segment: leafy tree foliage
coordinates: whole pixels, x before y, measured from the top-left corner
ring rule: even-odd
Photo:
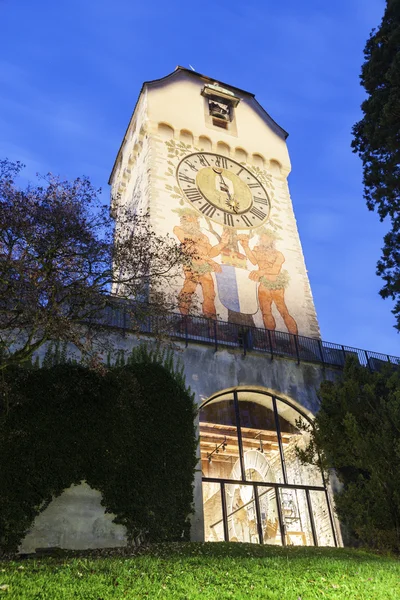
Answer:
[[[383,298],[392,298],[395,302],[393,312],[396,317],[396,328],[400,330],[400,52],[400,0],[387,0],[387,5],[380,27],[372,32],[364,50],[365,62],[362,68],[361,81],[368,95],[362,105],[363,117],[353,128],[354,138],[352,144],[353,150],[362,158],[363,168],[364,196],[369,210],[377,210],[381,220],[388,218],[391,228],[384,239],[383,254],[377,266],[377,272],[383,279],[385,283],[380,292]]]
[[[184,257],[181,248],[169,237],[159,236],[152,230],[147,216],[136,214],[132,207],[119,207],[118,218],[119,227],[116,233],[107,207],[101,204],[99,194],[86,177],[67,182],[50,174],[40,180],[39,185],[29,185],[23,189],[17,186],[17,177],[24,165],[4,160],[0,162],[0,353],[2,358],[0,368],[27,360],[39,347],[49,340],[72,341],[82,352],[91,353],[97,330],[87,325],[95,320],[108,301],[110,292],[116,292],[119,297],[150,300],[150,304],[137,303],[135,310],[142,309],[152,313],[169,308],[168,283],[177,275]]]
[[[15,551],[37,516],[65,489],[84,480],[102,493],[102,502],[107,511],[116,514],[114,521],[127,527],[128,539],[132,542],[139,537],[152,541],[178,541],[188,539],[190,527],[188,518],[192,510],[194,469],[196,464],[195,406],[192,393],[186,386],[181,368],[173,363],[171,354],[140,348],[134,352],[126,364],[99,371],[75,364],[61,364],[43,368],[23,368],[17,364],[4,371],[8,386],[8,401],[0,397],[0,551]]]
[[[350,357],[345,366],[343,379],[334,383],[327,381],[323,383],[320,389],[321,404],[313,425],[310,444],[304,451],[298,451],[301,460],[308,463],[319,464],[327,471],[334,469],[342,485],[341,491],[335,497],[338,515],[350,537],[372,547],[400,550],[400,370],[389,366],[380,372],[371,373]]]

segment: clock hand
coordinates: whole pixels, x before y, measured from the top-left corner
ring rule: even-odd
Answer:
[[[234,213],[237,214],[237,204],[235,200],[234,199],[230,202],[227,202],[228,206],[230,206]]]
[[[222,175],[223,174],[219,174],[220,179],[222,184],[221,187],[222,191],[223,191],[228,195],[228,199],[231,200],[231,196],[229,190],[229,189]]]
[[[221,173],[218,173],[221,181],[221,190],[227,194],[228,198],[226,204],[237,214],[238,203],[231,194],[230,195],[229,189]]]
[[[221,191],[227,194],[228,200],[227,198],[226,204],[232,209],[235,214],[237,214],[239,206],[238,202],[230,193],[229,188],[224,179],[222,173],[224,170],[218,167],[213,167],[213,171],[219,176],[221,182],[220,187]]]

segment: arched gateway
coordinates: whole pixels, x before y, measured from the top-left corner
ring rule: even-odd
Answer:
[[[248,388],[237,388],[217,393],[203,403],[200,409],[200,441],[204,518],[204,535],[206,541],[230,541],[284,545],[308,545],[331,546],[338,545],[335,523],[327,484],[319,468],[302,465],[297,457],[296,447],[304,448],[309,435],[300,424],[310,422],[310,416],[293,402],[269,392]]]

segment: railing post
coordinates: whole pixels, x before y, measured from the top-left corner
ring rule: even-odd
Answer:
[[[323,348],[321,340],[318,340],[318,344],[320,353],[321,359],[323,366],[325,366],[325,361],[324,357]]]
[[[296,352],[297,360],[297,364],[300,364],[299,345],[298,347],[298,336],[294,334],[294,339]]]
[[[341,347],[343,352],[344,360],[344,365],[346,361],[346,352],[344,346],[342,345]]]
[[[247,329],[247,347],[250,352],[253,348],[253,329],[249,327]]]
[[[366,351],[364,351],[366,358],[366,362],[370,372],[372,373],[372,369],[369,359],[368,352]]]
[[[268,337],[270,348],[271,357],[271,361],[273,360],[274,356],[272,343],[272,339],[270,330],[268,329],[267,331]]]
[[[215,319],[213,322],[214,333],[215,351],[216,353],[218,350],[218,344],[217,327],[217,322]]]
[[[187,323],[188,317],[186,315],[182,318],[184,319],[185,337],[185,347],[188,347],[188,321]]]

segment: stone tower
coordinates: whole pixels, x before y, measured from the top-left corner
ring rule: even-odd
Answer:
[[[287,181],[291,166],[286,143],[287,133],[269,116],[252,94],[178,66],[171,75],[144,84],[115,162],[110,179],[112,190],[112,209],[118,227],[118,208],[126,205],[138,211],[149,211],[152,224],[159,235],[169,233],[181,241],[188,239],[195,243],[198,258],[176,284],[178,307],[182,314],[188,314],[196,301],[204,317],[216,317],[222,321],[319,338],[319,329]]]
[[[199,408],[199,468],[195,476],[192,538],[197,540],[312,545],[339,545],[340,533],[332,511],[329,488],[318,469],[301,467],[294,448],[305,445],[308,435],[298,427],[299,419],[310,419],[318,406],[317,390],[323,378],[335,378],[338,372],[328,364],[343,365],[344,349],[323,348],[287,181],[291,166],[286,143],[287,133],[269,116],[252,94],[178,66],[170,76],[144,83],[111,173],[111,208],[117,227],[122,227],[119,215],[124,207],[148,213],[156,233],[173,235],[181,244],[195,249],[175,284],[176,311],[182,315],[174,335],[181,347],[180,359]],[[203,318],[190,317],[196,303]],[[125,337],[125,347],[138,343]]]

